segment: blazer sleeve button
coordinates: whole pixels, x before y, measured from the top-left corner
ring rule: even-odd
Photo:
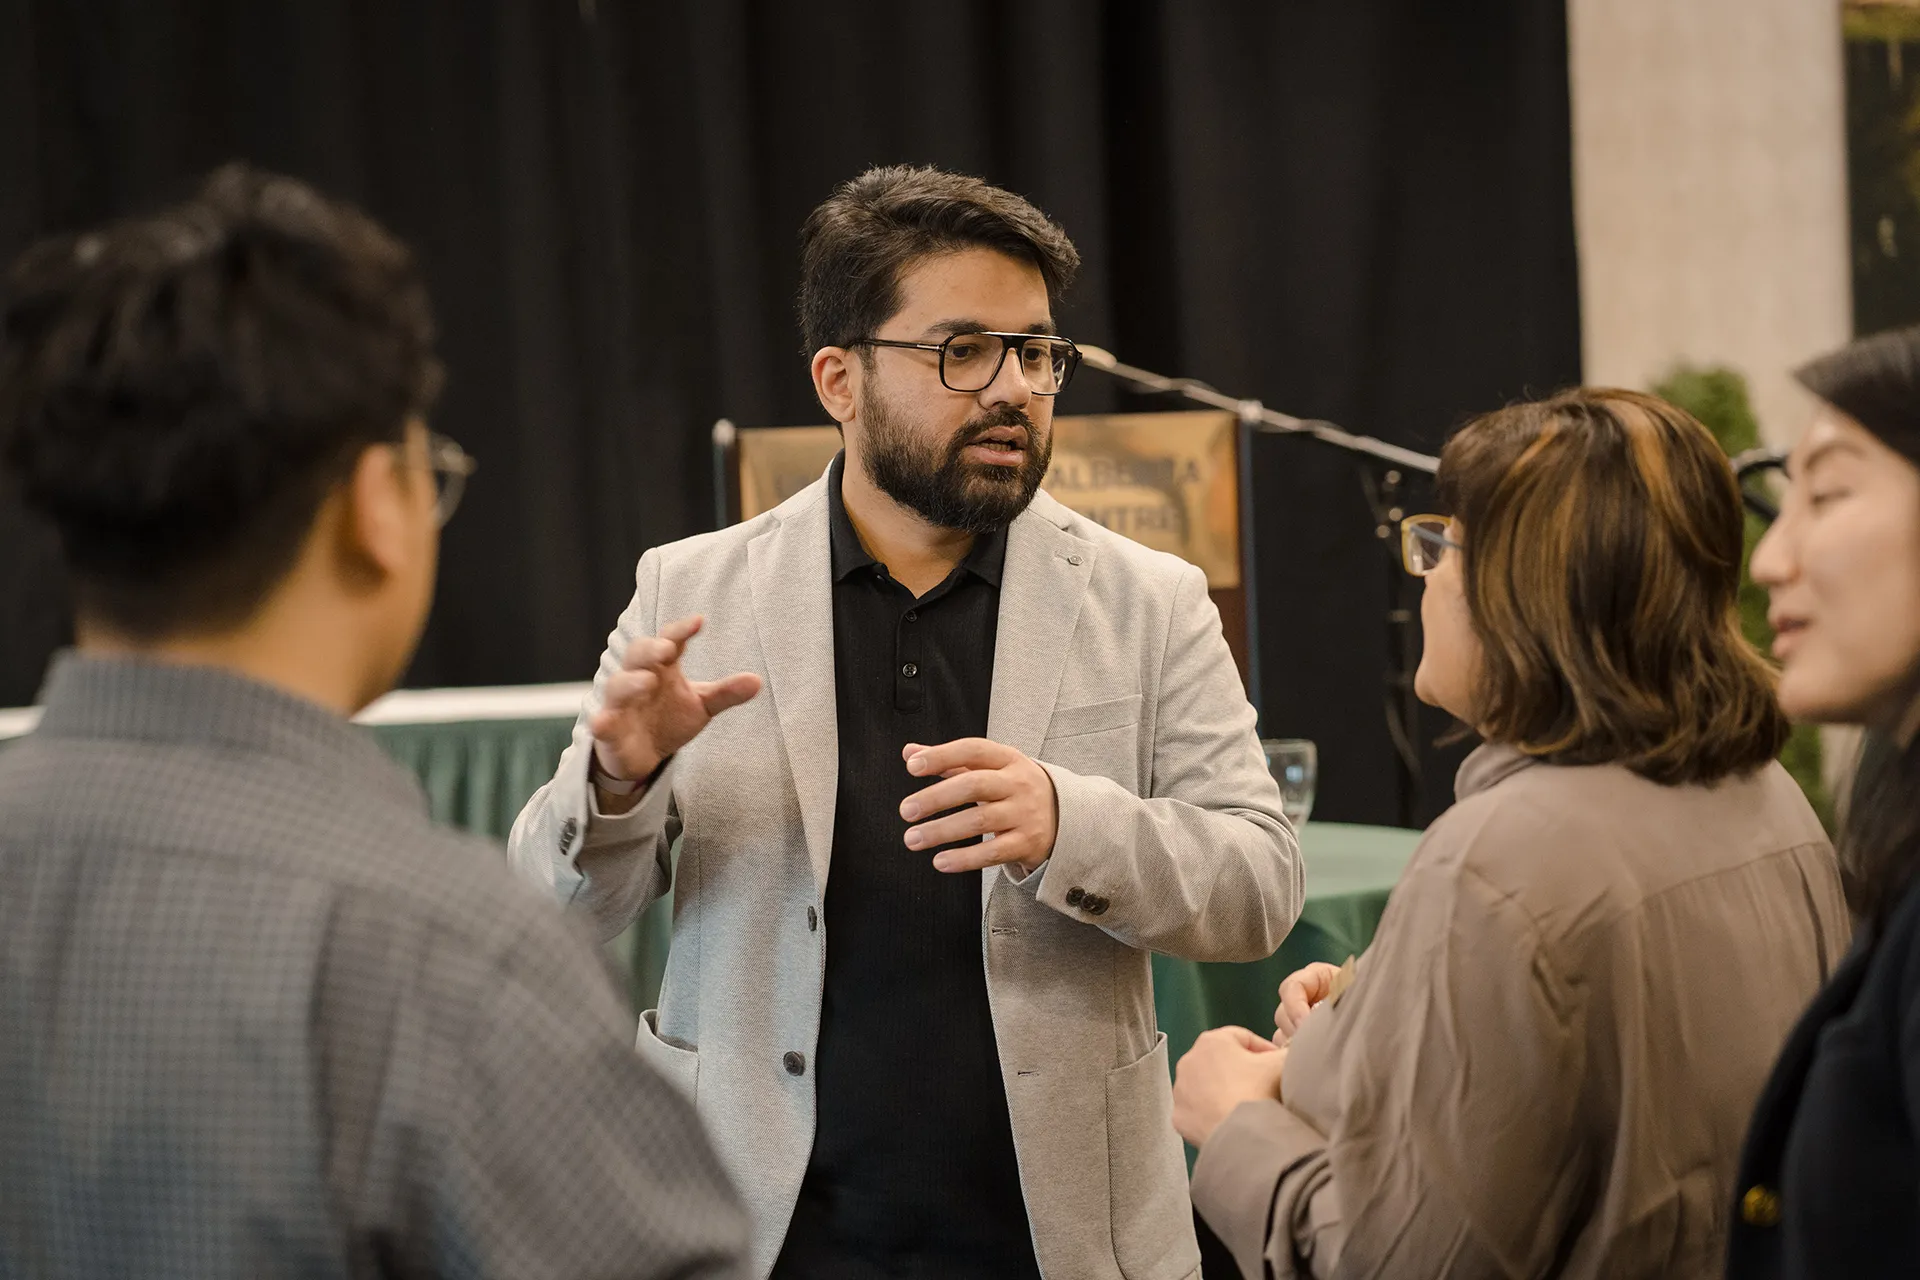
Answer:
[[[1065,896],[1065,902],[1069,907],[1079,907],[1087,896],[1083,888],[1076,886],[1069,889]]]
[[[569,817],[563,821],[560,830],[559,848],[563,854],[572,843],[578,831],[578,824],[576,819]]]
[[[1756,1185],[1746,1190],[1741,1201],[1741,1217],[1749,1225],[1759,1227],[1772,1227],[1778,1224],[1780,1213],[1779,1197],[1774,1191],[1764,1186]]]
[[[1084,909],[1091,915],[1098,916],[1105,913],[1111,903],[1103,897],[1091,897],[1084,903]]]

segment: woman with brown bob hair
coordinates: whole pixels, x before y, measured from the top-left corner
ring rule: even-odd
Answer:
[[[1272,1044],[1239,1027],[1210,1031],[1180,1064],[1175,1123],[1200,1152],[1193,1183],[1196,1207],[1248,1276],[1705,1276],[1719,1270],[1744,1120],[1787,1029],[1843,951],[1849,929],[1832,849],[1800,789],[1773,759],[1788,732],[1766,663],[1741,636],[1735,605],[1742,551],[1741,499],[1727,458],[1704,427],[1676,407],[1637,392],[1582,389],[1486,415],[1461,430],[1444,449],[1437,486],[1450,517],[1411,516],[1402,527],[1405,567],[1424,579],[1424,650],[1415,688],[1485,739],[1458,772],[1455,804],[1432,825],[1406,867],[1370,948],[1350,969],[1315,964],[1283,983]]]

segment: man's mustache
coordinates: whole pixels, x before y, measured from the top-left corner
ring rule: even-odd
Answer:
[[[1029,449],[1037,443],[1039,434],[1030,417],[1024,410],[1009,405],[991,412],[962,426],[955,434],[950,446],[950,456],[956,457],[968,446],[974,443],[988,431],[1002,427],[1018,427],[1025,430]]]

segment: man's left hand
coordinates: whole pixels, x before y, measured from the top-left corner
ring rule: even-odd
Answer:
[[[1057,832],[1057,800],[1050,775],[1038,764],[1014,748],[982,738],[968,738],[932,746],[909,743],[902,751],[909,774],[943,779],[909,796],[900,807],[901,818],[913,824],[903,837],[908,849],[925,850],[979,836],[988,837],[976,845],[945,850],[933,858],[935,869],[952,874],[1015,862],[1030,874],[1050,856]]]
[[[1243,1102],[1264,1099],[1280,1100],[1287,1050],[1240,1026],[1225,1026],[1204,1032],[1178,1062],[1173,1093],[1173,1123],[1180,1136],[1197,1149],[1201,1148],[1222,1121]]]

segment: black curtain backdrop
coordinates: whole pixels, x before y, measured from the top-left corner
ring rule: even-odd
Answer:
[[[1372,0],[1340,5],[1268,0],[1079,0],[962,6],[730,0],[489,0],[0,0],[0,250],[182,194],[201,171],[239,156],[356,200],[416,246],[433,286],[451,378],[436,422],[482,462],[446,541],[435,617],[407,682],[421,687],[587,678],[645,547],[713,526],[710,423],[724,415],[744,425],[819,422],[792,318],[798,224],[834,183],[875,162],[926,162],[978,173],[1030,196],[1074,235],[1087,266],[1061,317],[1065,332],[1140,363],[1431,452],[1467,414],[1578,380],[1564,12],[1533,0]],[[1254,458],[1265,733],[1317,739],[1323,754],[1319,817],[1353,821],[1425,820],[1447,803],[1458,749],[1424,751],[1424,783],[1404,789],[1381,709],[1393,578],[1352,458],[1304,439],[1262,439]],[[50,650],[68,634],[66,598],[45,539],[0,497],[0,706],[31,701]],[[1087,370],[1061,406],[1067,413],[1180,406],[1125,395]],[[1415,736],[1429,745],[1446,726],[1430,713]]]

